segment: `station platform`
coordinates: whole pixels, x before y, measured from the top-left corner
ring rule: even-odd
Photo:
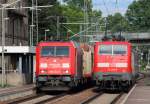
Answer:
[[[0,46],[0,59],[3,57],[1,55],[3,47],[4,49],[5,57],[4,55],[5,62],[5,70],[3,70],[5,74],[3,77],[2,73],[2,69],[4,69],[1,64],[0,67],[0,79],[4,79],[2,80],[0,80],[0,84],[1,86],[3,80],[3,83],[6,83],[11,86],[20,86],[26,84],[30,84],[35,82],[35,75],[36,67],[35,69],[36,64],[36,60],[35,51],[36,47],[32,46],[3,46],[5,47]],[[0,61],[0,63],[2,63],[1,60]]]
[[[0,88],[0,95],[4,93],[12,92],[16,91],[20,91],[21,90],[34,88],[36,86],[33,84],[29,84],[31,85],[27,85],[16,87],[10,87],[4,88]]]
[[[139,82],[131,92],[128,93],[131,93],[127,96],[126,101],[125,101],[122,103],[120,104],[150,104],[150,77],[148,74],[145,79],[139,81]]]
[[[1,102],[10,100],[15,99],[21,97],[27,96],[32,94],[35,93],[35,85],[33,84],[29,84],[31,85],[26,85],[18,87],[14,87],[4,88],[0,88],[0,104],[1,104]]]

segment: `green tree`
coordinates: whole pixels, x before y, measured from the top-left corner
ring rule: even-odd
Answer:
[[[77,23],[81,22],[81,23],[85,22],[84,19],[84,12],[86,7],[85,7],[84,3],[88,4],[87,5],[88,22],[97,22],[98,19],[102,17],[101,16],[102,12],[101,11],[93,10],[92,9],[92,0],[84,0],[86,1],[82,0],[64,0],[67,4],[68,5],[64,5],[63,8],[64,8],[63,11],[63,15],[67,17],[67,22],[77,22]],[[75,33],[78,33],[80,30],[80,26],[82,26],[82,30],[84,25],[65,25]]]
[[[66,5],[68,6],[62,6],[63,10],[63,15],[66,17],[67,21],[67,22],[72,23],[78,23],[83,21],[83,16],[84,18],[83,12],[80,8],[69,6],[71,5]],[[68,28],[69,29],[73,32],[71,33],[78,33],[79,31],[79,25],[73,25],[69,24],[71,25],[63,25],[66,26],[66,30]]]
[[[57,31],[57,19],[58,15],[60,18],[59,22],[65,22],[65,21],[64,17],[63,19],[62,8],[57,0],[38,0],[38,5],[42,6],[43,5],[53,5],[52,7],[44,8],[40,8],[41,10],[42,11],[38,11],[38,14],[39,18],[38,16],[39,20],[38,18],[39,22],[39,36],[40,40],[44,40],[45,29],[49,29],[50,30],[47,34],[49,40],[51,36],[52,37],[54,38],[52,39],[56,39]],[[31,11],[29,11],[29,24],[31,24]],[[32,6],[32,4],[31,0],[28,0],[30,6]],[[36,24],[35,17],[34,19],[34,24]],[[35,4],[35,0],[34,1],[34,6]],[[36,39],[35,37],[34,39]]]
[[[39,36],[41,37],[40,40],[44,40],[44,30],[49,28],[50,32],[48,32],[49,37],[52,36],[53,36],[53,39],[56,39],[57,30],[57,26],[58,18],[59,16],[59,24],[60,22],[59,29],[61,38],[65,39],[66,40],[67,35],[74,35],[74,34],[79,32],[80,30],[80,26],[78,25],[65,25],[60,23],[73,22],[84,22],[84,0],[63,0],[68,4],[66,5],[60,5],[60,3],[56,0],[38,0],[38,5],[53,5],[53,7],[47,8],[41,8],[41,11],[38,11],[39,15]],[[92,10],[92,0],[85,0],[85,1],[87,4],[87,10],[89,17],[89,21],[91,20],[90,17],[101,17],[101,11]],[[29,24],[31,24],[31,10],[29,13]],[[31,6],[31,0],[27,0],[29,1],[29,5]],[[34,25],[35,23],[36,22],[34,18]],[[69,31],[69,34],[68,33]]]
[[[107,22],[108,30],[109,30],[113,33],[119,32],[122,31],[126,31],[127,29],[127,22],[125,18],[119,13],[117,13],[113,15],[109,15],[107,18]]]
[[[132,31],[136,32],[134,31],[138,32],[149,31],[150,27],[150,0],[137,0],[139,1],[135,1],[130,5],[129,5],[126,15],[127,21],[128,19],[130,30],[128,31]]]

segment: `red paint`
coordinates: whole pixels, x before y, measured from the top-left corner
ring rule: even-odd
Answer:
[[[82,70],[77,68],[77,60],[76,55],[78,54],[82,54],[79,48],[75,46],[75,43],[71,42],[43,42],[39,43],[39,44],[36,49],[36,76],[44,74],[45,75],[66,75],[75,76],[75,75],[77,71],[78,70]],[[53,57],[55,56],[41,57],[40,52],[42,47],[44,47],[45,46],[68,46],[69,48],[69,56],[65,57],[63,56],[57,57],[59,56]],[[46,63],[47,64],[47,68],[40,68],[40,64],[42,63]],[[66,63],[70,65],[70,66],[71,67],[67,68],[62,67],[64,63],[65,65]],[[42,73],[41,72],[42,70],[46,71]],[[68,71],[68,73],[65,73],[65,71]]]
[[[101,72],[106,72],[121,73],[132,73],[131,63],[132,65],[131,58],[131,44],[127,42],[113,41],[107,41],[105,42],[96,42],[94,48],[94,66],[93,71],[94,73]],[[99,47],[102,45],[126,45],[127,47],[127,54],[125,55],[107,55],[99,54]],[[127,67],[116,67],[116,63],[127,63]],[[97,64],[99,63],[107,63],[110,65],[107,67],[98,67]]]

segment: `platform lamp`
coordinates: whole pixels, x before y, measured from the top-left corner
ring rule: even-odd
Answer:
[[[51,31],[49,29],[45,29],[45,42],[47,39],[47,32]]]

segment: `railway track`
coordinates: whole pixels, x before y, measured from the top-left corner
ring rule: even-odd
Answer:
[[[97,103],[106,104],[115,104],[120,98],[124,93],[116,93],[118,94],[110,93],[105,93],[100,91],[98,92],[94,92],[95,88],[89,88],[75,93],[74,92],[72,93],[73,92],[66,93],[62,93],[57,95],[49,94],[45,94],[33,95],[18,99],[17,99],[13,101],[5,102],[8,104],[99,104]]]
[[[62,99],[67,96],[66,93],[64,93],[59,95],[58,95],[48,99],[35,103],[36,104],[42,104],[54,101],[60,99]]]
[[[110,104],[116,104],[116,103],[124,94],[125,93],[121,93],[117,95],[115,99],[112,100]]]
[[[11,100],[5,102],[5,103],[10,104],[18,104],[22,102],[23,102],[34,99],[40,97],[45,96],[42,94],[32,94],[32,95],[18,98]]]
[[[97,94],[93,96],[92,96],[81,103],[82,104],[96,104],[100,102],[102,104],[104,103],[105,104],[115,104],[119,101],[117,100],[121,100],[120,99],[123,95],[127,95],[126,94],[122,92],[118,94],[113,94],[103,93],[101,92]],[[145,74],[143,73],[139,73],[139,78],[135,81],[139,81],[145,78]],[[104,102],[105,98],[109,98],[111,99],[107,99],[106,103],[105,100]],[[130,91],[132,89],[131,87]],[[98,100],[99,102],[97,102]]]
[[[76,94],[84,92],[84,90],[90,89],[92,88],[86,88],[88,89],[83,89],[79,91],[71,92],[63,93],[65,92],[56,92],[46,93],[38,94],[34,93],[26,96],[18,97],[14,99],[6,100],[3,101],[4,104],[41,104],[45,103],[50,102],[52,103],[57,102],[66,97],[67,98],[66,96],[69,96],[76,95]],[[8,96],[8,93],[7,94]]]
[[[112,94],[104,93],[101,92],[97,94],[93,96],[92,96],[88,99],[82,102],[81,104],[99,104],[97,103],[104,104],[115,104],[120,98],[124,93],[114,94]]]
[[[4,103],[11,104],[47,104],[45,103],[52,104],[59,103],[61,104],[61,100],[62,102],[63,100],[68,98],[72,98],[72,96],[76,96],[79,100],[82,94],[83,95],[85,93],[89,93],[90,91],[90,94],[94,94],[96,93],[92,92],[93,88],[89,88],[81,91],[74,92],[64,93],[56,95],[47,94],[33,95],[18,99],[13,100],[13,101],[6,102]],[[87,95],[86,97],[88,97]]]
[[[52,104],[70,104],[68,103],[62,103],[64,99],[69,100],[66,98],[70,98],[68,99],[72,101],[75,101],[70,99],[73,99],[72,96],[76,96],[77,100],[78,99],[82,98],[79,96],[83,95],[82,96],[85,94],[81,94],[86,92],[86,90],[88,90],[87,93],[91,92],[90,93],[89,96],[86,97],[80,100],[80,104],[94,104],[94,103],[96,104],[100,102],[102,104],[104,103],[105,104],[109,103],[110,104],[115,104],[120,98],[124,93],[112,94],[101,92],[97,93],[92,91],[94,90],[92,89],[96,89],[94,88],[90,88],[84,90],[77,92],[79,93],[72,94],[64,93],[56,95],[46,94],[34,94],[24,97],[15,99],[5,102],[7,104],[32,104],[30,103],[35,104],[43,104],[47,103]],[[144,74],[141,74],[141,77],[136,81],[138,81],[144,78],[145,77]],[[106,100],[107,98],[107,103],[106,102],[105,98]],[[77,103],[72,103],[75,104],[79,104]]]
[[[92,90],[96,88],[89,88],[84,90],[83,90],[76,93],[63,93],[55,95],[51,94],[44,94],[32,95],[22,98],[18,99],[14,99],[13,101],[4,102],[7,104],[99,104],[97,103],[104,104],[116,104],[116,102],[118,102],[124,93],[109,93],[99,92],[101,91],[97,92],[95,92]]]
[[[89,96],[95,95],[97,93],[93,92],[93,89],[96,89],[94,88],[89,88],[87,89],[75,92],[71,92],[64,96],[56,99],[55,100],[47,101],[49,102],[45,104],[80,104],[84,99],[89,98]]]
[[[83,104],[87,104],[94,100],[95,99],[99,97],[104,93],[101,92],[97,94],[92,96],[84,101],[80,103]]]
[[[7,104],[42,104],[55,100],[65,96],[67,94],[65,93],[61,93],[63,94],[54,95],[42,94],[32,95],[21,98],[15,99],[14,100],[5,102]]]

